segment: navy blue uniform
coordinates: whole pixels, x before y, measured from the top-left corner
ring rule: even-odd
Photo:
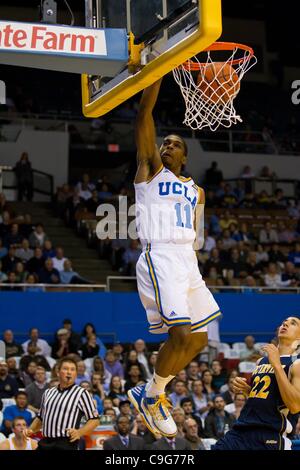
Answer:
[[[211,448],[215,450],[287,450],[291,448],[291,442],[286,436],[291,433],[298,419],[298,414],[291,415],[282,400],[273,368],[269,362],[267,356],[260,360],[252,374],[251,383],[251,390],[247,401],[231,431],[230,431]],[[280,360],[286,374],[289,378],[291,367],[294,361],[300,358],[295,356],[281,356]]]

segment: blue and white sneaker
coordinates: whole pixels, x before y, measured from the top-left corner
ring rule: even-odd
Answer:
[[[151,397],[146,397],[146,385],[139,385],[131,389],[127,394],[129,399],[141,416],[148,429],[154,434],[158,433],[166,437],[174,437],[177,433],[177,427],[169,410],[172,406],[164,394],[153,398]]]
[[[139,385],[131,389],[127,393],[128,397],[130,401],[141,416],[145,424],[150,431],[154,434],[160,433],[159,431],[155,426],[151,414],[147,411],[143,405],[143,401],[145,396],[146,383],[142,385]]]
[[[153,424],[160,434],[166,437],[172,438],[176,436],[177,432],[177,427],[171,414],[169,410],[172,406],[165,394],[154,397],[144,397],[142,401],[142,407],[147,413],[151,415]]]

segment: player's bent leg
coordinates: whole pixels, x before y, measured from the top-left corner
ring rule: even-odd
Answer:
[[[187,350],[183,353],[181,357],[177,360],[176,365],[172,372],[173,375],[175,375],[181,370],[185,368],[208,344],[208,337],[206,332],[195,333],[190,335],[189,338]]]

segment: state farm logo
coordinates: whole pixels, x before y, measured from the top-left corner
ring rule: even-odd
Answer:
[[[0,21],[0,50],[9,51],[16,51],[50,53],[62,53],[76,55],[102,56],[107,54],[105,35],[103,30],[90,29],[53,25],[46,25]]]

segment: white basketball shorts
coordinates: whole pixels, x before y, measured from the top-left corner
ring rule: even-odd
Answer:
[[[186,325],[191,325],[191,332],[206,332],[208,323],[221,316],[219,307],[200,274],[196,255],[191,245],[153,245],[149,244],[140,256],[136,267],[139,296],[146,311],[149,324],[149,332],[158,334],[165,333],[173,326]]]

